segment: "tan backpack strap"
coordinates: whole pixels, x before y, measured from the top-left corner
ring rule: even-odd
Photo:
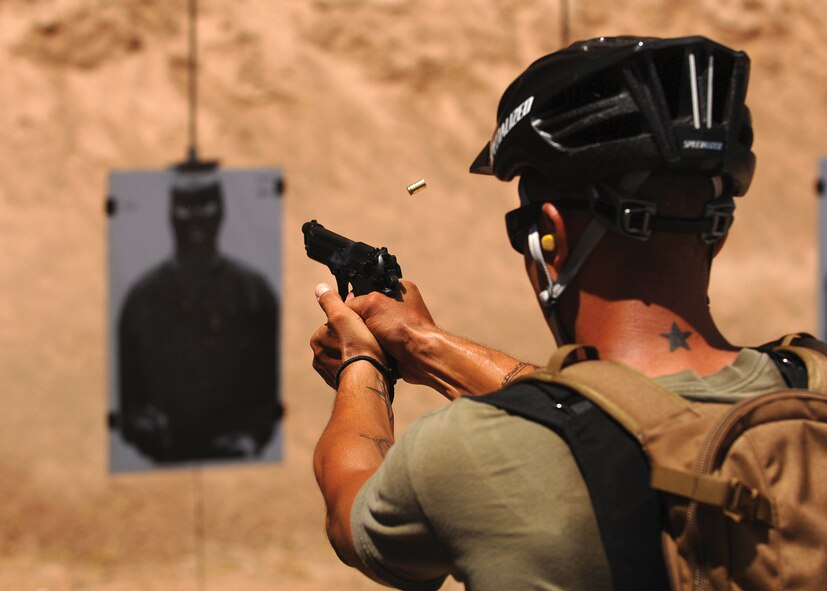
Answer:
[[[577,361],[581,361],[586,359],[597,360],[599,356],[596,348],[590,346],[575,344],[568,344],[560,347],[555,351],[544,369],[548,373],[556,375],[561,372],[564,368]]]
[[[554,381],[574,389],[599,406],[614,418],[640,441],[644,442],[645,432],[682,413],[690,413],[696,415],[689,402],[676,393],[665,388],[652,379],[625,364],[608,360],[582,362],[565,368]]]
[[[800,346],[817,351],[827,356],[827,343],[820,340],[807,333],[792,333],[781,338],[776,348],[785,348],[789,346]]]
[[[787,351],[799,357],[806,365],[808,380],[808,389],[823,394],[827,394],[827,344],[807,334],[792,334],[784,337],[779,345],[773,348],[774,351]]]
[[[720,507],[724,513],[736,521],[743,519],[763,522],[771,526],[775,525],[775,518],[770,501],[755,489],[748,487],[736,479],[725,479],[710,475],[699,475],[658,465],[652,465],[651,486],[655,489],[673,494],[705,504]]]
[[[621,424],[625,429],[642,443],[645,439],[644,433],[662,422],[683,412],[696,414],[687,401],[677,394],[661,386],[655,381],[630,367],[618,362],[599,360],[596,348],[580,345],[566,345],[556,350],[546,367],[521,377],[520,380],[537,380],[559,384],[579,393],[596,404]],[[578,356],[587,360],[574,364]]]
[[[553,382],[563,369],[574,363],[588,359],[595,360],[599,359],[598,351],[594,347],[576,344],[570,344],[562,346],[555,350],[546,366],[535,370],[535,371],[521,376],[511,383],[516,383],[521,381],[536,380],[548,382]]]

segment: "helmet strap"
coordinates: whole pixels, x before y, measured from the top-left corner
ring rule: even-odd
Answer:
[[[608,226],[595,218],[589,224],[565,264],[555,282],[548,269],[541,246],[538,225],[534,223],[528,235],[529,253],[537,267],[539,280],[546,279],[546,287],[538,292],[538,298],[550,327],[558,344],[573,342],[561,324],[555,311],[557,302],[564,291],[577,274],[588,257],[608,230]],[[650,174],[647,170],[626,174],[619,184],[622,190],[634,193],[643,184]],[[592,192],[597,190],[592,184],[588,189]],[[521,199],[528,197],[523,195],[521,186]]]
[[[574,278],[586,260],[608,229],[605,225],[596,220],[592,220],[572,253],[568,258],[556,281],[552,277],[549,271],[541,247],[538,227],[535,223],[528,235],[529,253],[536,265],[540,279],[545,277],[546,287],[537,293],[546,318],[555,334],[558,344],[569,342],[555,314],[556,304],[563,292]]]
[[[723,193],[723,179],[719,176],[714,176],[709,179],[712,185],[714,195],[713,199],[717,199],[721,197]]]

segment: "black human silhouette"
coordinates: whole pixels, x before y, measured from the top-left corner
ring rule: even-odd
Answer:
[[[137,280],[128,293],[119,318],[119,370],[120,426],[123,437],[145,456],[159,463],[228,458],[249,458],[257,456],[270,439],[281,414],[277,376],[279,303],[263,276],[220,253],[217,240],[225,213],[222,187],[215,171],[177,172],[170,192],[170,219],[174,237],[174,253]]]

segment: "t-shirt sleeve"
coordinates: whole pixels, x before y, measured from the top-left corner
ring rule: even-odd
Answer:
[[[356,497],[351,514],[351,530],[356,551],[363,562],[377,578],[399,589],[414,591],[429,591],[439,589],[449,572],[449,557],[447,549],[434,534],[417,498],[416,484],[411,477],[411,464],[414,459],[420,424],[414,422],[393,446],[379,469],[365,484]]]

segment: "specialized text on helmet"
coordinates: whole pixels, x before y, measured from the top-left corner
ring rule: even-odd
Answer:
[[[497,129],[491,142],[491,158],[493,159],[503,139],[513,128],[516,124],[530,112],[535,96],[531,96],[515,108],[510,114],[500,125]]]

